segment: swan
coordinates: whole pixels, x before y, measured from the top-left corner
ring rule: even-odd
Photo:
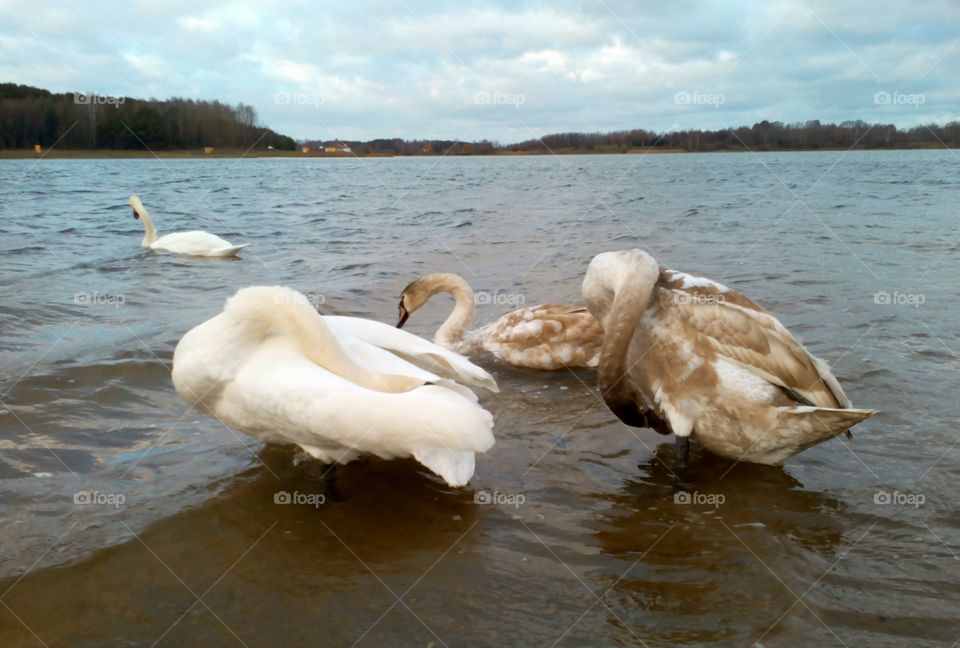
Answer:
[[[691,434],[713,453],[730,459],[776,465],[806,448],[833,437],[875,414],[873,410],[855,409],[826,364],[809,353],[773,315],[737,291],[705,278],[660,268],[654,258],[640,249],[597,254],[591,261],[581,287],[586,305],[602,324],[606,335],[598,368],[599,386],[610,409],[627,425],[652,427],[662,433],[676,435],[678,464],[686,464]]]
[[[461,356],[385,324],[349,317],[326,318],[317,313],[303,294],[289,288],[256,286],[241,289],[228,299],[222,312],[185,333],[174,351],[172,378],[177,393],[191,405],[223,421],[226,425],[269,443],[294,444],[325,464],[344,464],[366,453],[389,459],[413,457],[452,486],[465,486],[475,471],[475,453],[487,452],[494,444],[492,415],[480,406],[475,393],[455,380],[497,391],[493,377]]]
[[[475,331],[465,334],[475,315],[475,299],[473,290],[463,278],[454,273],[436,273],[422,277],[411,283],[401,293],[397,328],[402,328],[411,314],[420,308],[437,292],[448,292],[455,298],[455,307],[447,319],[435,333],[434,342],[441,346],[469,355],[482,350],[513,366],[546,370],[556,370],[568,367],[596,367],[603,338],[603,332],[599,324],[586,308],[557,304],[546,304],[520,308]]]
[[[169,234],[158,238],[155,226],[152,219],[137,195],[131,195],[129,203],[133,210],[133,218],[142,220],[146,232],[141,245],[156,251],[165,251],[183,255],[213,257],[233,257],[248,244],[243,244],[235,246],[228,241],[218,236],[202,231],[192,231]]]

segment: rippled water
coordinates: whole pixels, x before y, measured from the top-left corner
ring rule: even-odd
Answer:
[[[555,645],[951,645],[960,638],[960,538],[957,397],[958,155],[944,151],[441,159],[0,161],[0,645],[96,646],[111,645]],[[853,434],[810,449],[780,468],[738,464],[699,454],[685,483],[672,476],[672,439],[620,425],[596,396],[590,372],[546,374],[484,364],[495,373],[503,391],[481,396],[496,418],[497,446],[480,460],[470,488],[451,490],[410,461],[349,464],[339,479],[340,498],[317,507],[273,504],[276,492],[318,493],[322,488],[314,470],[283,448],[266,447],[186,408],[169,383],[172,348],[187,329],[216,313],[236,287],[280,283],[314,295],[324,311],[393,320],[400,289],[421,273],[452,270],[502,300],[578,301],[580,277],[593,253],[642,245],[668,266],[721,279],[772,309],[818,355],[829,361],[856,405],[883,410]],[[125,204],[132,191],[141,194],[162,233],[199,227],[251,245],[237,261],[191,260],[142,252],[142,229]],[[411,319],[410,330],[430,335],[452,303],[442,298]],[[480,322],[509,308],[492,302],[479,309]],[[75,504],[79,490],[113,503]],[[476,504],[481,493],[497,491],[499,504]],[[700,503],[677,502],[687,492]]]

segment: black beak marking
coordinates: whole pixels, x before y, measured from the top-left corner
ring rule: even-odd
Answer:
[[[132,210],[133,215],[134,219],[139,219],[139,216],[136,210]]]
[[[401,301],[399,308],[399,317],[395,328],[402,329],[404,325],[409,317],[409,313]]]

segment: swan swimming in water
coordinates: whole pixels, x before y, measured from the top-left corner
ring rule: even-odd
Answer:
[[[465,486],[475,471],[475,453],[487,452],[494,444],[492,415],[478,404],[476,394],[456,381],[497,391],[493,377],[461,356],[385,324],[359,318],[320,316],[301,293],[284,287],[247,287],[227,300],[224,311],[187,332],[175,348],[172,376],[176,391],[189,403],[232,427],[268,443],[294,444],[321,462],[344,464],[366,453],[388,459],[413,457],[452,486]]]
[[[876,413],[872,410],[854,409],[827,365],[810,354],[773,315],[738,292],[708,279],[660,268],[653,257],[639,249],[598,254],[591,261],[582,285],[583,299],[592,313],[601,321],[606,335],[598,368],[599,386],[610,409],[627,425],[652,427],[662,433],[676,434],[678,463],[685,464],[691,435],[713,453],[727,458],[765,464],[778,464],[798,452],[844,432]]]
[[[152,219],[137,195],[131,195],[129,203],[133,210],[133,217],[143,222],[145,234],[141,244],[153,250],[170,252],[183,255],[213,257],[233,257],[248,244],[243,244],[235,246],[221,237],[202,231],[191,231],[168,234],[158,238],[156,228]]]
[[[436,332],[434,343],[467,355],[483,350],[490,353],[503,362],[519,367],[547,370],[580,367],[596,367],[603,338],[603,332],[599,324],[586,308],[555,304],[546,304],[520,308],[473,332],[465,333],[475,316],[475,295],[469,284],[461,276],[451,273],[435,273],[423,277],[409,284],[401,294],[397,327],[402,328],[410,315],[421,307],[437,292],[451,293],[455,300],[454,310]]]

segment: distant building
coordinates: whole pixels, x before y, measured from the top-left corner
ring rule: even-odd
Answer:
[[[333,142],[325,145],[324,149],[326,153],[352,153],[351,148],[346,144],[342,142]]]
[[[305,145],[301,147],[301,152],[304,153],[311,153],[313,149],[309,146]]]
[[[42,145],[38,144],[36,144],[35,143],[34,148],[35,153],[42,153]]]
[[[210,154],[214,153],[214,147],[210,147],[208,146],[203,148],[204,155],[205,154]]]

